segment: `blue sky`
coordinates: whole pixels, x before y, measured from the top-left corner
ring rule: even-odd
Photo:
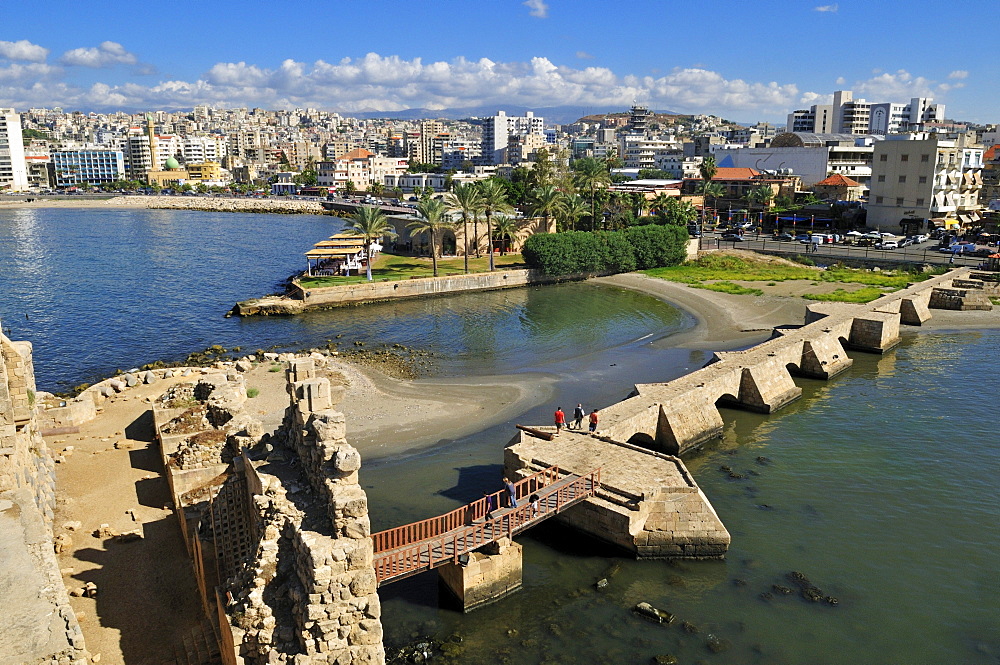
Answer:
[[[0,107],[62,106],[66,110],[164,109],[189,108],[197,104],[275,108],[313,107],[347,112],[431,108],[575,105],[594,108],[627,107],[635,100],[656,109],[715,114],[738,121],[782,120],[788,111],[825,101],[835,89],[847,89],[871,102],[904,101],[925,95],[946,104],[949,118],[982,122],[1000,121],[996,52],[982,27],[992,22],[995,5],[984,1],[815,1],[702,2],[563,0],[468,0],[296,2],[175,2],[93,7],[91,2],[5,2],[0,17]]]

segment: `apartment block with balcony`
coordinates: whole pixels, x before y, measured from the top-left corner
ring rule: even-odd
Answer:
[[[122,151],[93,148],[53,151],[51,155],[52,166],[55,176],[55,186],[60,189],[84,185],[96,185],[114,182],[125,178],[124,157]]]
[[[29,186],[22,135],[22,129],[20,115],[11,108],[0,108],[0,190],[17,191],[25,191]]]
[[[891,135],[875,145],[868,209],[868,225],[883,230],[898,232],[903,220],[925,220],[931,225],[956,228],[973,226],[980,218],[979,192],[982,188],[983,148],[964,133],[952,138],[925,133]]]

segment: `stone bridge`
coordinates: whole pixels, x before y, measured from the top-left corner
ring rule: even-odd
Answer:
[[[900,324],[919,326],[930,318],[930,306],[952,309],[989,309],[990,286],[969,278],[968,269],[959,269],[910,286],[866,304],[816,303],[808,307],[804,325],[776,328],[769,340],[743,351],[717,352],[707,366],[669,382],[636,385],[632,396],[601,411],[598,435],[564,430],[557,439],[546,441],[522,430],[506,450],[505,469],[509,476],[520,477],[551,464],[572,472],[602,467],[602,491],[559,519],[597,537],[624,546],[641,558],[723,556],[729,544],[729,534],[677,456],[723,433],[722,406],[769,414],[802,395],[792,376],[829,379],[853,365],[846,349],[882,354],[900,342]],[[532,428],[544,434],[550,427]]]

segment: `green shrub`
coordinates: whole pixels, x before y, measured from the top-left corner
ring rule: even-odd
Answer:
[[[864,287],[853,291],[847,291],[843,289],[837,289],[830,293],[822,294],[806,293],[802,297],[809,300],[860,303],[866,303],[885,295],[886,292],[876,287]]]
[[[602,231],[588,232],[572,231],[555,234],[537,234],[529,237],[525,243],[522,254],[527,265],[548,275],[567,275],[577,273],[606,272],[628,272],[638,269],[680,264],[686,255],[687,231],[681,227],[646,225],[629,228],[624,231]]]
[[[273,373],[274,372],[278,372],[282,371],[283,367],[281,364],[273,364],[269,369],[268,371]]]
[[[257,397],[260,393],[259,389],[257,388],[248,388],[247,391],[247,397],[249,398],[253,398]]]

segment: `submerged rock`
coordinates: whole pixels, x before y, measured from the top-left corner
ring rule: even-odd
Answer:
[[[668,612],[656,608],[646,602],[639,602],[633,609],[634,612],[645,618],[655,622],[668,624],[672,623],[674,619],[674,615]]]

